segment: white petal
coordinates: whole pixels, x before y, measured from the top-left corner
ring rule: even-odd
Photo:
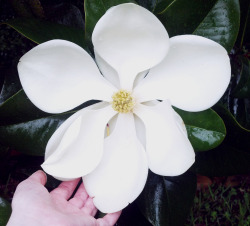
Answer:
[[[49,174],[57,178],[68,179],[80,177],[89,173],[97,166],[101,159],[103,152],[104,132],[106,125],[110,118],[114,116],[116,113],[111,106],[109,106],[99,109],[87,108],[80,111],[73,115],[63,123],[51,138],[47,145],[45,157],[45,161],[41,167]]]
[[[137,86],[145,77],[148,73],[149,71],[150,70],[145,70],[147,71],[140,72],[136,77],[134,81],[133,88]]]
[[[138,105],[134,111],[142,120],[144,122],[146,131],[146,150],[148,158],[149,163],[149,167],[154,173],[165,176],[175,176],[179,175],[183,173],[194,163],[195,157],[194,151],[188,139],[185,131],[180,123],[180,118],[176,116],[176,114],[168,101],[165,101],[153,106]]]
[[[120,83],[118,73],[104,60],[95,52],[95,59],[100,71],[101,71],[102,75],[111,83],[117,88],[120,89]]]
[[[152,67],[161,62],[167,53],[169,45],[169,37],[164,27],[154,14],[142,7],[131,3],[121,4],[109,9],[97,23],[94,29],[92,37],[93,44],[96,52],[109,64],[118,72],[120,79],[120,84],[123,89],[132,89],[134,80],[137,74]]]
[[[114,132],[108,137],[105,140],[103,157],[101,162],[95,170],[88,175],[86,175],[83,179],[87,192],[93,199],[95,206],[101,211],[105,213],[110,213],[118,211],[126,207],[130,203],[134,201],[144,188],[147,179],[148,167],[146,155],[142,146],[136,137],[133,115],[131,114],[119,114]]]
[[[135,124],[136,132],[139,142],[140,141],[146,151],[146,139],[145,126],[141,119],[136,115],[134,115]]]
[[[134,94],[142,101],[157,99],[163,100],[167,99],[171,100],[171,104],[181,109],[188,111],[202,111],[214,105],[221,97],[224,93],[230,81],[231,71],[229,58],[225,49],[217,43],[211,40],[199,36],[191,35],[183,35],[181,36],[176,36],[170,39],[170,48],[167,57],[158,65],[150,70],[149,74],[147,76],[134,90]]]
[[[134,115],[135,123],[136,130],[137,136],[142,145],[143,145],[144,149],[146,149],[146,135],[145,126],[141,119],[136,115]],[[155,100],[153,101],[144,102],[143,105],[150,106],[154,106],[160,103],[159,101]],[[182,120],[178,114],[177,114],[181,120],[182,122]],[[185,128],[185,125],[184,126]]]
[[[117,90],[107,81],[106,81],[100,73],[93,59],[88,54],[86,51],[77,45],[68,41],[60,40],[53,40],[40,44],[25,54],[20,60],[18,66],[18,70],[21,82],[25,92],[32,102],[39,108],[44,111],[52,113],[60,113],[71,109],[91,99],[110,101],[112,94]]]

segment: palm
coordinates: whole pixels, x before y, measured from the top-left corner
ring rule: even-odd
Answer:
[[[34,225],[34,218],[41,225],[50,225],[59,226],[70,225],[74,226],[81,225],[92,226],[105,225],[109,226],[115,224],[120,214],[121,213],[108,214],[104,217],[96,220],[93,216],[96,214],[97,210],[93,203],[92,198],[87,194],[83,184],[80,185],[73,198],[70,198],[76,187],[80,179],[72,180],[74,181],[63,182],[55,189],[49,193],[43,185],[46,183],[46,177],[42,171],[38,171],[29,178],[20,184],[17,189],[12,204],[14,217],[12,216],[8,226],[17,225],[12,223],[14,218],[18,218],[20,214],[22,219],[29,219],[29,221],[23,222],[23,225]],[[19,225],[21,225],[19,221]]]

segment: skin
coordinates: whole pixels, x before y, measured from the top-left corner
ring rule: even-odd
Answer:
[[[106,214],[103,218],[95,219],[94,217],[97,212],[97,210],[93,203],[92,198],[87,194],[83,184],[80,185],[73,198],[70,198],[76,187],[80,179],[76,179],[72,181],[63,182],[55,189],[49,193],[45,186],[47,179],[46,175],[43,171],[39,170],[18,185],[13,198],[12,205],[12,214],[8,223],[7,226],[35,226],[33,225],[43,226],[47,225],[60,226],[111,226],[116,223],[121,213],[121,211],[114,213]]]

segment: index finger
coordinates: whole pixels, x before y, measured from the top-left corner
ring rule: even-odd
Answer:
[[[42,170],[39,170],[34,173],[28,178],[26,179],[29,180],[35,181],[43,185],[45,185],[47,180],[47,176],[46,175]]]

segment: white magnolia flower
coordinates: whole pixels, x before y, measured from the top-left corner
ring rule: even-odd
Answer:
[[[94,198],[95,205],[103,212],[115,212],[123,208],[136,199],[143,189],[147,178],[148,168],[156,174],[168,176],[182,175],[194,162],[196,156],[188,139],[184,124],[179,115],[172,109],[171,105],[187,111],[201,111],[207,109],[216,103],[226,90],[230,79],[230,64],[226,50],[215,42],[205,38],[193,35],[183,35],[169,38],[166,30],[157,18],[149,11],[135,4],[123,4],[110,8],[96,25],[92,37],[95,53],[95,61],[80,47],[70,42],[61,40],[52,40],[39,45],[24,55],[20,60],[18,67],[21,82],[25,92],[33,103],[39,108],[46,112],[53,113],[59,113],[67,111],[89,100],[94,99],[103,101],[78,111],[66,120],[56,131],[47,144],[43,168],[47,173],[63,180],[69,180],[83,176],[83,181],[90,196]],[[110,126],[110,136],[105,135],[107,122]]]

